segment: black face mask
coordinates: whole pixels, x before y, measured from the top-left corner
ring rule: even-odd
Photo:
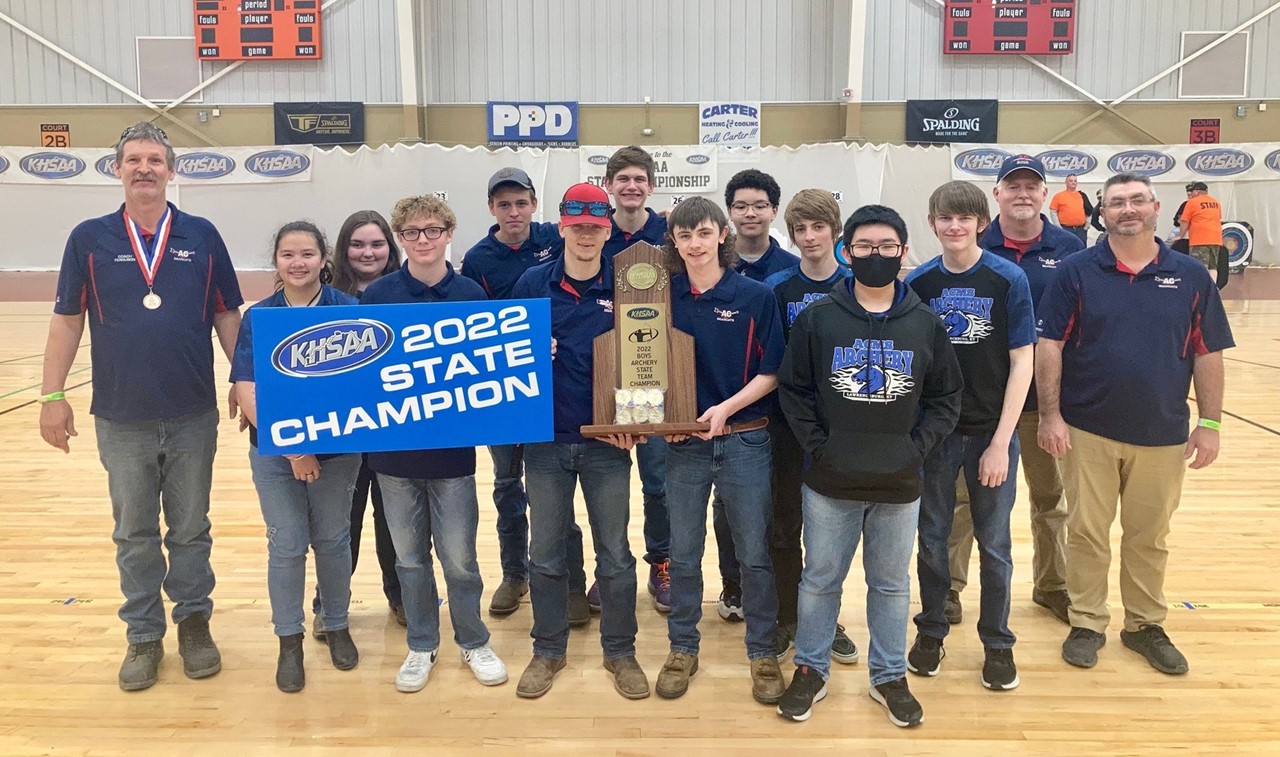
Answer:
[[[856,281],[870,288],[879,288],[890,284],[895,280],[901,269],[902,259],[901,255],[890,258],[885,258],[875,253],[865,258],[849,257],[849,266]]]

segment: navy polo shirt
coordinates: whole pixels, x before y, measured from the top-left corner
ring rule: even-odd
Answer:
[[[428,286],[414,278],[406,264],[398,271],[383,276],[368,285],[360,301],[361,305],[414,303],[430,303],[450,301],[475,301],[488,299],[479,284],[456,273],[451,264],[446,263],[448,270],[444,278],[434,286]],[[429,479],[443,479],[474,475],[476,460],[475,447],[368,453],[368,462],[371,469],[377,473],[404,478]]]
[[[613,268],[610,258],[602,255],[601,270],[587,291],[581,297],[565,277],[563,257],[529,270],[520,279],[513,291],[513,299],[549,298],[551,307],[551,331],[557,343],[556,354],[552,364],[554,406],[554,440],[558,443],[580,443],[584,441],[579,428],[593,423],[593,339],[614,327]]]
[[[255,368],[253,358],[253,338],[252,325],[254,312],[263,308],[289,307],[282,288],[269,297],[260,301],[246,310],[242,319],[231,365],[230,382],[244,381],[251,382],[255,381]],[[358,299],[322,283],[321,292],[315,306],[348,305],[357,304]],[[250,437],[250,444],[256,448],[258,444],[258,434],[256,426],[251,425],[249,429]],[[330,455],[319,458],[333,457]]]
[[[648,217],[643,227],[635,233],[629,233],[622,230],[614,221],[611,234],[603,248],[603,254],[611,258],[622,252],[636,242],[644,241],[662,249],[665,242],[665,237],[668,229],[666,219],[651,209],[646,208]]]
[[[1172,446],[1187,442],[1190,411],[1187,402],[1195,357],[1234,347],[1232,333],[1216,286],[1206,269],[1193,258],[1174,252],[1161,241],[1156,259],[1135,275],[1120,268],[1106,240],[1066,260],[1040,303],[1038,329],[1043,338],[1063,342],[1060,412],[1070,426],[1120,442],[1145,446]]]
[[[770,288],[727,269],[719,282],[707,293],[694,293],[687,274],[672,276],[673,327],[694,337],[698,415],[738,394],[756,375],[777,375],[785,348],[777,303]],[[773,401],[772,392],[728,418],[728,423],[741,423],[761,418],[769,414]]]
[[[810,278],[802,272],[800,267],[798,263],[795,266],[773,274],[763,282],[773,290],[780,312],[785,340],[789,342],[789,335],[792,324],[802,311],[811,303],[826,297],[836,285],[851,278],[851,271],[845,266],[838,266],[835,272],[825,280],[817,281]]]
[[[80,223],[70,234],[62,260],[54,312],[61,315],[87,314],[90,329],[93,393],[90,413],[107,420],[125,423],[168,419],[216,408],[211,329],[215,313],[239,308],[243,302],[234,269],[223,239],[208,220],[181,212],[170,202],[170,235],[154,280],[154,292],[163,300],[160,309],[148,310],[141,303],[149,291],[129,240],[122,207],[116,212]]]
[[[797,256],[782,248],[774,238],[770,236],[770,243],[768,248],[762,256],[753,263],[740,258],[735,265],[735,271],[753,280],[762,282],[774,274],[778,273],[799,265],[800,260]]]
[[[1084,243],[1075,235],[1049,222],[1048,218],[1041,214],[1043,229],[1040,239],[1023,254],[1006,244],[1006,239],[1001,229],[999,216],[993,220],[979,240],[980,246],[1007,260],[1016,263],[1027,276],[1033,304],[1039,304],[1046,288],[1054,278],[1061,262],[1068,256],[1085,248]],[[1023,411],[1035,411],[1038,407],[1037,390],[1033,379]]]
[[[529,227],[530,235],[519,247],[515,248],[497,239],[498,224],[491,226],[487,237],[479,241],[467,251],[462,262],[461,274],[479,284],[487,295],[487,299],[510,299],[512,287],[526,270],[554,259],[562,254],[564,246],[557,224],[532,222]]]

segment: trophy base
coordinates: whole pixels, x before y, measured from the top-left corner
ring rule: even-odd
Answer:
[[[629,434],[635,436],[691,435],[709,430],[711,424],[707,423],[688,422],[690,423],[653,423],[620,425],[616,424],[592,425],[581,426],[580,432],[584,437],[593,439],[613,435]]]

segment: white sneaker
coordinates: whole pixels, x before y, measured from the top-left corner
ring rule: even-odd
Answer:
[[[397,674],[395,684],[398,691],[410,693],[419,691],[425,687],[431,670],[437,661],[437,650],[432,650],[428,652],[410,651]]]
[[[480,647],[469,650],[462,650],[462,660],[469,665],[478,681],[487,686],[495,686],[505,683],[508,679],[507,671],[503,663],[494,652],[488,643]]]

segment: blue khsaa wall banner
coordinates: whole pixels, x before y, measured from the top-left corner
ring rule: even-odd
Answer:
[[[371,452],[462,447],[548,441],[553,439],[550,306],[546,299],[300,308],[261,308],[252,310],[259,449],[264,454]]]

